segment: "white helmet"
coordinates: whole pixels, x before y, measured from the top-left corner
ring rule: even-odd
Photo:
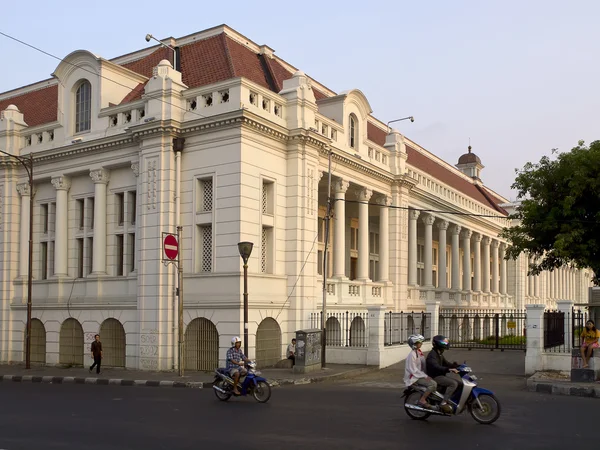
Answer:
[[[241,337],[236,336],[234,337],[233,337],[231,341],[231,345],[232,347],[235,346],[236,343],[239,342],[241,343],[242,342],[240,338]]]
[[[423,343],[425,340],[424,336],[423,336],[419,334],[416,334],[409,336],[407,343],[412,349],[416,349],[416,344],[420,342]]]

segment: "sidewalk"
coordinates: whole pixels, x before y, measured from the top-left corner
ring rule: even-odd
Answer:
[[[600,383],[578,383],[572,382],[563,374],[551,374],[542,372],[538,372],[527,379],[527,387],[529,391],[545,393],[556,395],[565,395],[598,398],[600,397]]]
[[[33,366],[28,371],[23,364],[13,365],[0,365],[0,382],[23,382],[61,384],[91,384],[129,386],[203,388],[211,388],[214,377],[213,373],[186,371],[183,377],[179,377],[177,372],[170,371],[158,372],[109,368],[103,369],[100,375],[88,372],[88,368],[66,368],[55,366]],[[366,373],[377,370],[376,366],[328,364],[327,368],[306,374],[294,374],[291,369],[278,369],[272,368],[260,369],[261,375],[267,379],[272,386],[315,383],[335,379],[351,378]]]

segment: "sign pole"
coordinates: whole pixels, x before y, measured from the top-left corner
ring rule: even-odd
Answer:
[[[179,322],[179,372],[180,377],[184,377],[184,344],[183,321],[183,273],[181,239],[183,226],[177,226],[178,255],[177,268],[178,266],[178,280]]]

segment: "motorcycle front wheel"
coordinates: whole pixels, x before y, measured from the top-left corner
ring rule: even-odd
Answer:
[[[266,403],[270,399],[271,395],[271,387],[267,382],[263,381],[258,381],[256,385],[253,389],[252,393],[255,400],[261,403]]]
[[[473,419],[482,424],[492,424],[498,419],[501,413],[501,407],[499,402],[494,395],[486,394],[480,394],[478,397],[479,403],[476,398],[472,400],[469,405],[470,414],[472,415]]]
[[[427,412],[407,408],[406,404],[407,405],[417,405],[422,395],[421,392],[414,391],[405,397],[405,410],[407,414],[411,419],[418,420],[425,420],[432,414]]]
[[[219,400],[223,401],[227,401],[232,395],[229,391],[229,387],[228,383],[223,380],[220,380],[214,383],[217,387],[222,389],[226,391],[226,393],[219,392],[218,390],[214,389],[215,394]]]

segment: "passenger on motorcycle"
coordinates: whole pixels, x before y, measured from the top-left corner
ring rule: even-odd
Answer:
[[[241,395],[238,389],[238,383],[241,376],[244,376],[248,373],[243,364],[250,361],[244,354],[241,349],[241,339],[237,336],[231,339],[231,347],[226,354],[226,368],[230,375],[234,381],[234,387],[233,391],[234,395]]]
[[[426,361],[426,373],[440,386],[445,386],[446,388],[442,405],[447,403],[459,386],[459,381],[446,375],[451,372],[457,374],[458,363],[449,363],[443,355],[444,351],[450,348],[449,340],[444,336],[440,335],[435,335],[432,340],[433,349],[428,355]]]
[[[425,373],[426,365],[425,358],[420,349],[425,339],[422,335],[411,335],[408,339],[408,344],[412,350],[406,358],[404,382],[407,387],[412,386],[414,384],[424,387],[425,391],[419,401],[419,405],[428,409],[432,409],[432,407],[427,401],[428,396],[438,388],[436,382]]]

